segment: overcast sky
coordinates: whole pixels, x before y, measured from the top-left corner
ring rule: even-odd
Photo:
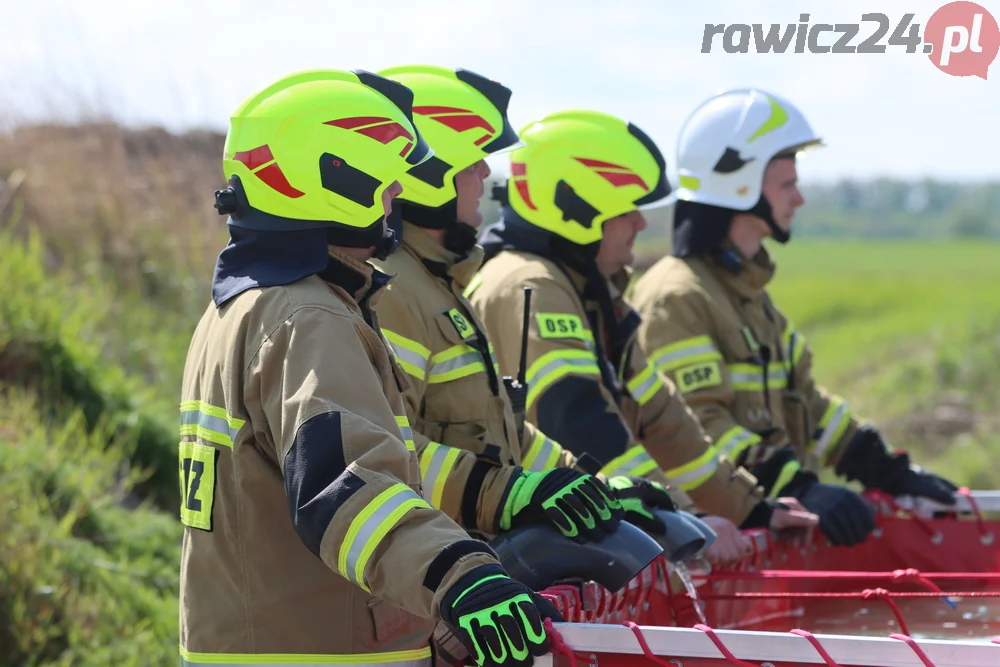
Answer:
[[[410,0],[286,0],[171,0],[148,2],[101,0],[5,2],[3,36],[0,40],[0,115],[9,120],[99,112],[131,124],[159,124],[174,130],[204,126],[224,131],[229,112],[251,91],[290,71],[318,67],[377,69],[403,63],[423,62],[475,70],[512,87],[511,117],[516,128],[542,114],[563,108],[591,108],[619,115],[643,127],[660,144],[671,166],[678,130],[695,105],[721,88],[757,86],[785,96],[801,107],[828,145],[801,166],[802,178],[810,181],[852,176],[933,176],[960,179],[1000,178],[1000,64],[994,62],[989,79],[951,77],[937,70],[925,57],[891,45],[884,54],[755,54],[726,54],[718,38],[713,53],[700,53],[705,23],[798,23],[800,12],[812,7],[809,23],[858,23],[865,12],[885,12],[893,28],[906,11],[922,25],[942,2],[835,0],[819,3],[753,0]],[[979,3],[1000,18],[1000,1]],[[875,24],[865,23],[854,45],[871,34]]]

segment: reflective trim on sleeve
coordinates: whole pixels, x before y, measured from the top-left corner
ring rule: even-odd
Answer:
[[[671,483],[671,484],[686,492],[696,489],[712,477],[719,466],[719,462],[716,450],[713,446],[696,459],[685,464],[663,472]]]
[[[431,648],[376,653],[338,654],[247,654],[199,653],[188,651],[181,646],[180,653],[182,667],[250,667],[275,667],[287,665],[295,665],[299,667],[343,667],[359,665],[366,665],[370,667],[432,667]]]
[[[239,431],[245,425],[246,421],[230,416],[224,408],[214,406],[199,400],[185,400],[180,403],[180,436],[192,436],[211,443],[232,448]]]
[[[442,498],[448,478],[462,450],[446,446],[432,441],[424,448],[420,457],[420,466],[424,497],[433,507],[441,509]]]
[[[431,354],[429,349],[418,342],[405,337],[393,331],[383,328],[382,331],[390,345],[396,357],[396,361],[405,372],[422,381],[426,378],[426,367]]]
[[[643,476],[657,469],[658,465],[642,445],[636,445],[628,449],[625,453],[605,464],[599,472],[607,477],[624,475],[629,476]]]
[[[726,364],[730,375],[730,379],[733,389],[739,391],[764,391],[764,375],[762,367],[754,364],[742,363]],[[784,389],[787,385],[787,373],[784,364],[775,362],[767,366],[768,376],[767,374],[768,391]]]
[[[491,361],[497,378],[502,378],[501,373],[494,347],[492,342],[488,342],[488,350]]]
[[[801,465],[798,461],[793,459],[785,463],[780,472],[774,484],[768,494],[768,497],[774,498],[778,497],[779,492],[794,478],[796,473],[801,469]]]
[[[482,285],[483,279],[481,273],[477,272],[472,278],[467,286],[463,291],[463,297],[467,299]]]
[[[456,380],[480,372],[485,372],[486,368],[481,355],[476,349],[466,344],[460,344],[434,355],[431,359],[431,365],[428,379],[428,383],[441,383]]]
[[[805,350],[806,341],[804,336],[796,330],[789,320],[783,338],[783,342],[786,353],[786,357],[790,366],[789,370],[792,371],[800,362]]]
[[[629,392],[639,405],[643,406],[651,400],[658,390],[664,386],[654,366],[646,365],[646,367],[637,375],[627,382],[627,387]]]
[[[545,389],[566,375],[572,374],[601,377],[595,354],[588,350],[568,349],[558,349],[547,353],[538,358],[528,369],[526,373],[526,381],[529,389],[525,407],[529,408]]]
[[[847,404],[842,398],[834,396],[831,400],[819,423],[813,441],[814,455],[825,465],[827,461],[827,452],[831,444],[838,442],[846,430],[850,422],[851,413]]]
[[[758,435],[747,430],[739,426],[734,426],[728,430],[716,441],[715,448],[717,455],[722,456],[726,456],[729,460],[734,462],[738,460],[744,451],[755,445],[759,444],[762,440]]]
[[[413,438],[412,430],[407,416],[395,416],[395,420],[400,430],[406,446],[409,451],[415,451],[415,444]]]
[[[369,560],[381,541],[410,510],[429,507],[428,503],[405,484],[396,483],[380,493],[353,518],[340,549],[338,560],[338,569],[346,578],[370,592],[365,582],[364,573]]]
[[[537,431],[526,454],[522,460],[522,468],[534,472],[539,472],[555,468],[563,449],[560,445],[546,436],[541,431]]]
[[[666,373],[686,365],[705,361],[722,360],[722,356],[712,342],[711,338],[706,335],[695,336],[658,348],[649,358],[649,362],[655,366],[659,371]]]

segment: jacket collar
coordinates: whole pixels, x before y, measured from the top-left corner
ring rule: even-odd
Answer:
[[[392,276],[375,269],[372,265],[365,262],[360,262],[346,255],[335,250],[331,247],[328,251],[328,261],[326,267],[316,274],[329,284],[342,290],[364,311],[375,306],[383,290],[392,281]]]
[[[430,236],[425,230],[409,222],[403,221],[403,248],[421,262],[434,276],[454,281],[459,292],[463,291],[483,262],[484,252],[481,246],[475,246],[466,256],[462,256],[447,249]]]
[[[740,296],[749,299],[756,299],[762,296],[767,285],[773,278],[776,270],[776,266],[767,250],[763,246],[753,258],[746,258],[728,242],[723,250],[733,253],[740,257],[739,271],[735,273],[727,269],[718,262],[708,258],[707,264],[720,281]]]

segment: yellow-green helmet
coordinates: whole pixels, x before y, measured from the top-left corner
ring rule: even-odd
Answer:
[[[398,83],[366,71],[312,70],[286,76],[245,100],[232,115],[224,149],[223,170],[231,185],[237,178],[242,195],[235,195],[233,189],[216,205],[221,213],[232,213],[231,225],[274,231],[330,227],[351,230],[369,229],[378,224],[379,234],[384,211],[381,199],[384,190],[411,168],[433,155],[412,120],[412,92]]]
[[[525,145],[510,153],[510,172],[507,191],[508,203],[515,213],[526,221],[577,244],[587,245],[601,240],[604,221],[637,209],[651,207],[664,203],[670,189],[665,173],[665,160],[655,143],[637,126],[619,118],[595,111],[569,110],[551,114],[524,127],[518,133]]]
[[[518,145],[518,136],[506,117],[511,91],[499,83],[467,70],[424,65],[405,65],[382,70],[379,74],[399,82],[411,89],[414,95],[413,110],[416,125],[435,153],[430,159],[412,168],[399,180],[405,189],[399,199],[431,208],[439,207],[457,197],[453,178],[456,173],[485,158],[512,149]]]

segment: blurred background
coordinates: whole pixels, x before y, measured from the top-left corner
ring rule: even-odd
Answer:
[[[797,23],[808,10],[810,23],[858,23],[865,12],[884,12],[893,28],[906,11],[922,26],[940,3],[918,0],[896,3],[843,0],[815,5],[779,1],[539,0],[347,3],[337,0],[128,3],[102,0],[36,0],[4,7],[5,29],[0,50],[0,509],[0,665],[176,665],[179,523],[176,518],[176,433],[179,384],[189,337],[206,304],[214,259],[227,240],[225,224],[212,208],[213,192],[224,184],[220,161],[228,115],[250,92],[293,70],[317,67],[377,69],[416,61],[472,69],[512,88],[511,116],[516,126],[560,108],[591,108],[623,116],[657,140],[673,173],[673,152],[681,125],[697,104],[722,88],[757,86],[788,98],[801,108],[827,144],[799,162],[806,203],[796,220],[791,244],[772,248],[779,266],[772,294],[815,348],[817,376],[918,460],[975,489],[994,489],[998,483],[1000,368],[1000,132],[1000,84],[991,79],[949,76],[922,56],[891,45],[884,54],[753,53],[727,53],[718,37],[711,53],[701,53],[705,24]],[[639,271],[670,250],[670,209],[653,212],[639,249]],[[491,162],[494,183],[507,175],[502,157]],[[488,223],[497,219],[496,202],[482,201]],[[864,22],[854,44],[871,34],[875,24]]]

